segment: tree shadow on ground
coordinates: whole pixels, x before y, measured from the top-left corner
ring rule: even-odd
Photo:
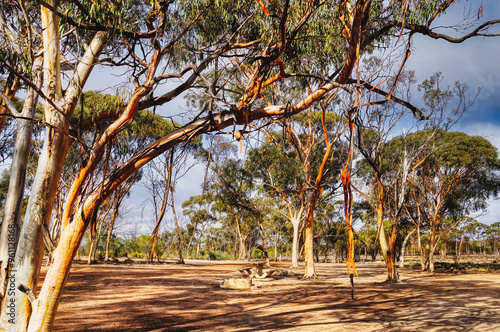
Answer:
[[[402,282],[396,284],[384,283],[384,266],[370,265],[358,265],[360,278],[355,280],[355,301],[350,298],[351,289],[345,267],[341,264],[317,264],[319,278],[315,280],[305,280],[292,276],[254,282],[260,287],[252,290],[232,290],[222,289],[218,286],[223,279],[238,276],[237,269],[246,264],[221,264],[202,262],[194,265],[182,266],[177,265],[105,266],[75,266],[69,278],[56,320],[55,331],[265,331],[269,330],[332,331],[354,330],[359,331],[491,331],[500,329],[500,274],[429,274],[411,270],[402,270]]]

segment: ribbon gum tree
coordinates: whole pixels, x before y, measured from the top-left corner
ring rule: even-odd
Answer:
[[[390,47],[392,35],[410,37],[416,33],[457,43],[477,35],[486,36],[485,30],[500,21],[496,20],[483,23],[469,33],[456,38],[433,32],[431,25],[454,1],[401,1],[355,0],[293,2],[289,1],[168,1],[140,2],[118,1],[66,2],[52,0],[39,2],[24,20],[28,26],[34,17],[37,27],[28,31],[38,33],[36,37],[43,49],[43,89],[37,89],[32,80],[0,57],[1,69],[36,91],[44,99],[46,135],[17,247],[13,270],[24,291],[2,299],[1,326],[8,331],[50,331],[54,321],[58,304],[74,258],[87,228],[94,223],[100,205],[130,177],[152,159],[181,143],[203,134],[239,126],[241,140],[251,131],[272,121],[301,112],[328,96],[340,86],[358,85],[351,77],[363,54],[381,45]],[[61,221],[60,237],[53,253],[53,259],[38,296],[34,293],[44,252],[43,230],[49,225],[63,162],[71,144],[80,144],[70,120],[86,82],[96,65],[127,66],[128,81],[132,82],[127,103],[91,146],[86,147],[79,173],[74,180],[67,196]],[[114,136],[130,124],[138,110],[161,106],[180,96],[186,89],[204,89],[210,99],[188,123],[147,146],[118,168],[108,171],[100,184],[89,186],[92,175]],[[297,92],[275,100],[266,100],[263,96],[264,90],[274,88],[289,89]],[[1,5],[2,12],[7,19],[24,8],[24,0]],[[75,70],[67,81],[63,81],[61,67],[68,62]],[[7,25],[1,21],[2,43],[13,43],[5,29]],[[11,320],[7,310],[7,302],[16,302],[16,316]],[[164,83],[175,78],[174,87],[165,92]],[[308,91],[300,88],[305,80],[314,88]],[[70,52],[69,44],[76,44],[80,45],[78,52]],[[204,77],[203,73],[211,68],[217,68],[213,75]],[[9,100],[9,93],[1,95],[3,100]],[[390,92],[382,98],[395,99]]]

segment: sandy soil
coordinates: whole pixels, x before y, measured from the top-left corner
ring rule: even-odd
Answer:
[[[384,265],[358,263],[359,279],[355,279],[355,299],[351,300],[351,288],[345,264],[317,264],[318,280],[300,280],[302,270],[288,270],[289,263],[272,263],[276,268],[287,269],[291,275],[261,280],[253,280],[257,287],[250,290],[229,290],[218,287],[223,279],[241,276],[236,269],[247,266],[247,262],[187,261],[186,265],[164,264],[118,264],[87,265],[74,264],[58,310],[54,331],[316,331],[500,331],[500,273],[473,273],[461,274],[443,273],[431,274],[410,269],[400,269],[401,282],[396,284],[384,284],[385,274]]]

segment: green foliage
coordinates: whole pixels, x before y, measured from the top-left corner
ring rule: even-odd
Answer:
[[[108,27],[110,35],[119,34],[124,30],[132,30],[139,27],[137,19],[134,15],[143,15],[147,12],[148,6],[146,6],[140,1],[127,1],[123,0],[115,1],[102,0],[98,1],[81,2],[78,5],[72,2],[63,2],[59,9],[64,17],[61,21],[63,27],[68,17],[72,19],[78,24],[83,24],[104,27]]]
[[[213,219],[211,208],[211,203],[213,199],[212,194],[207,194],[202,197],[202,195],[192,196],[186,201],[182,202],[183,214],[189,217],[192,225],[197,225],[209,221]]]
[[[432,140],[432,146],[436,147],[434,152],[426,158],[418,172],[418,176],[427,179],[427,190],[434,190],[434,192],[448,188],[443,197],[447,202],[442,206],[443,211],[449,211],[454,214],[484,209],[488,198],[492,196],[497,197],[500,190],[500,177],[498,173],[500,166],[497,149],[486,139],[477,136],[473,137],[461,132],[439,132]],[[414,135],[414,139],[427,140],[429,132],[419,132]],[[432,189],[434,178],[439,185]],[[435,178],[436,174],[440,176]]]
[[[84,92],[81,96],[80,100],[75,109],[72,120],[73,126],[77,128],[84,125],[88,128],[92,128],[100,124],[100,121],[106,121],[108,122],[114,118],[119,114],[121,109],[125,105],[124,96],[106,94],[93,90]],[[107,115],[103,120],[98,116],[102,113]]]
[[[301,189],[307,177],[307,175],[301,164],[295,151],[293,150],[286,151],[282,150],[283,144],[278,147],[267,140],[265,143],[258,148],[253,149],[248,152],[248,158],[246,162],[246,167],[251,171],[268,186],[264,185],[262,189],[269,193],[273,193],[276,189],[285,193],[290,193]]]

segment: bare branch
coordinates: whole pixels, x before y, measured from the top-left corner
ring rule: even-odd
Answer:
[[[361,81],[361,85],[363,86],[370,91],[376,92],[377,93],[383,96],[389,97],[391,101],[392,100],[406,107],[412,111],[414,115],[420,119],[420,120],[424,120],[428,119],[428,117],[424,115],[423,111],[418,108],[410,103],[392,95],[378,88],[374,87],[370,84],[366,82]],[[382,104],[385,102],[383,101],[379,101],[381,102],[376,102],[376,104]],[[355,83],[354,79],[349,83]]]
[[[469,33],[461,37],[452,37],[448,35],[434,32],[426,26],[413,24],[405,24],[404,28],[416,33],[426,35],[434,39],[443,39],[449,42],[454,43],[461,43],[466,40],[473,37],[480,36],[487,37],[491,37],[500,36],[500,33],[495,33],[491,34],[481,33],[481,31],[485,30],[490,27],[500,23],[500,19],[485,22]]]

